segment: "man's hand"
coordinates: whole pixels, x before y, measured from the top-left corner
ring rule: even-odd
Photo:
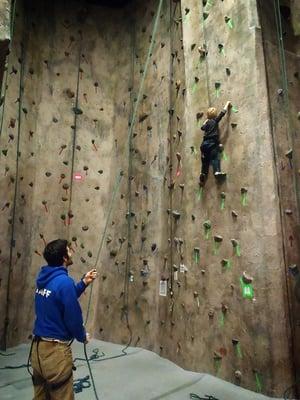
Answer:
[[[87,287],[92,281],[97,278],[98,273],[97,273],[96,269],[93,269],[86,273],[86,274],[83,279],[83,281]]]
[[[86,333],[86,339],[84,343],[84,344],[88,344],[89,340],[90,342],[91,337],[89,333],[87,331]]]

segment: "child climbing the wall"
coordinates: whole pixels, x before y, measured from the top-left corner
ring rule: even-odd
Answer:
[[[202,131],[204,131],[204,136],[203,141],[200,148],[201,152],[201,156],[202,166],[201,173],[199,179],[199,183],[202,187],[205,183],[208,175],[209,169],[209,165],[212,164],[214,174],[217,179],[221,179],[226,177],[226,173],[222,172],[221,173],[220,150],[219,129],[218,126],[219,123],[226,113],[231,106],[231,102],[228,100],[223,109],[218,115],[216,108],[210,107],[207,112],[207,119],[201,128]]]

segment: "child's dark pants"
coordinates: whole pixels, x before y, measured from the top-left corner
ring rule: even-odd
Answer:
[[[202,162],[202,166],[201,173],[207,175],[208,175],[209,169],[209,165],[211,164],[213,168],[213,172],[220,172],[221,170],[220,159],[219,146],[217,146],[212,148],[212,149],[208,151],[202,152],[201,157]]]

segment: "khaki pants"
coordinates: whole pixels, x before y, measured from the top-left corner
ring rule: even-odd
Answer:
[[[33,374],[36,378],[40,376],[47,380],[48,384],[57,384],[62,382],[72,374],[72,368],[73,364],[71,347],[66,344],[52,342],[40,341],[39,343],[35,342],[33,343],[31,359],[31,363],[33,370]],[[53,390],[48,390],[41,382],[34,386],[34,400],[74,400],[73,383],[73,374],[67,382],[57,389]]]

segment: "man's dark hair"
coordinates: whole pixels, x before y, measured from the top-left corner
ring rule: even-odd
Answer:
[[[49,266],[62,266],[64,261],[63,259],[64,257],[68,257],[67,251],[68,241],[66,240],[61,239],[57,239],[47,244],[44,250],[43,255]]]

